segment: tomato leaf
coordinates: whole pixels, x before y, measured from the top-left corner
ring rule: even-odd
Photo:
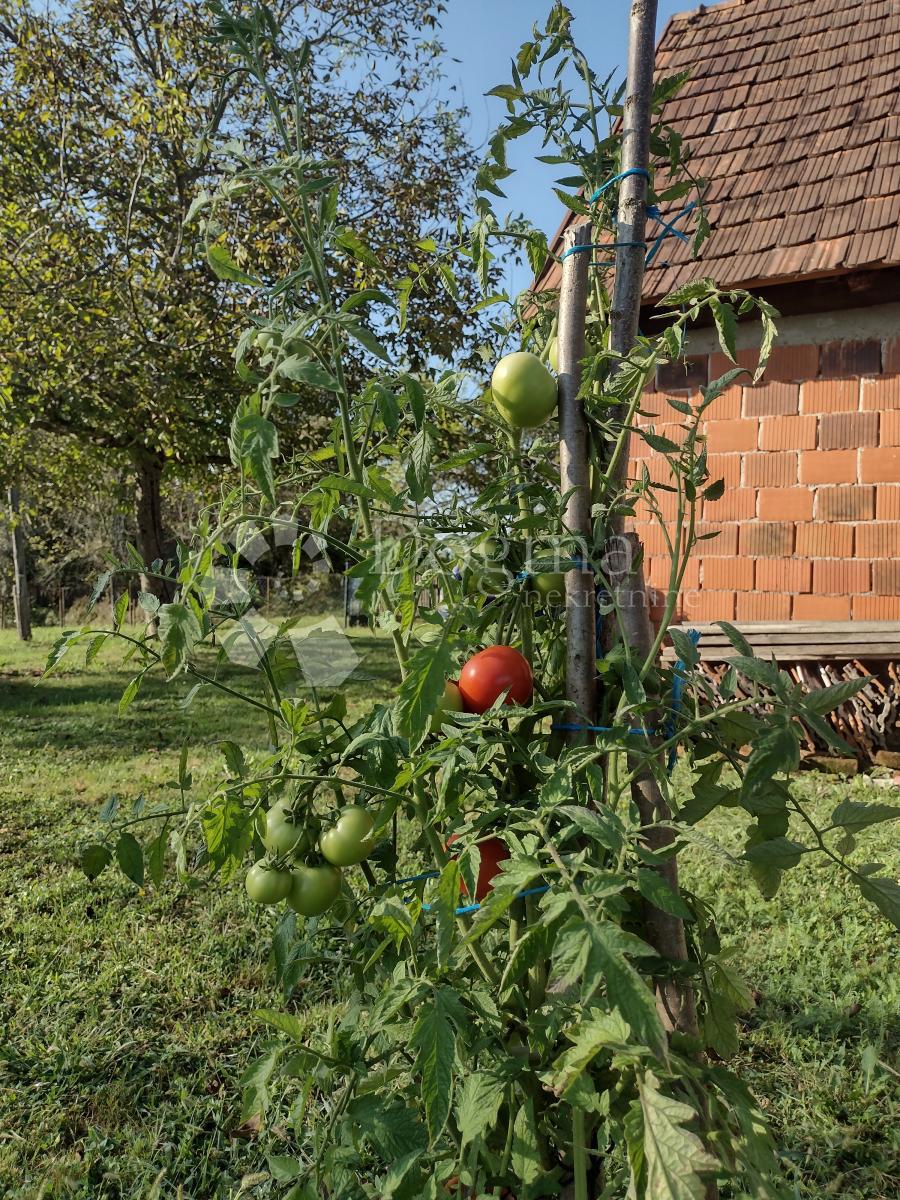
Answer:
[[[499,1071],[482,1070],[468,1075],[459,1091],[459,1098],[456,1111],[456,1116],[462,1146],[467,1145],[495,1126],[508,1082]]]
[[[689,1105],[661,1093],[659,1082],[651,1071],[638,1074],[638,1087],[644,1127],[644,1158],[647,1174],[646,1195],[658,1200],[703,1200],[707,1190],[701,1174],[717,1170],[718,1163],[705,1149],[699,1137],[686,1126],[697,1121],[698,1114]]]
[[[97,878],[111,861],[113,856],[111,850],[107,845],[99,843],[93,843],[83,848],[80,857],[80,866],[87,878],[92,881]]]
[[[453,1067],[456,1051],[456,1035],[449,1013],[459,998],[449,989],[439,988],[427,999],[421,1003],[411,1039],[411,1048],[417,1052],[416,1073],[421,1082],[421,1092],[430,1142],[434,1144],[444,1129],[452,1106],[454,1086]]]
[[[226,247],[220,244],[208,246],[207,253],[207,259],[211,268],[218,278],[231,282],[234,282],[249,286],[260,286],[261,281],[241,270]]]
[[[120,868],[127,877],[138,886],[142,888],[144,881],[144,863],[143,850],[134,836],[124,829],[120,834],[116,847],[116,855]]]
[[[451,657],[446,637],[442,637],[436,642],[422,647],[413,655],[408,665],[406,677],[400,685],[394,708],[394,724],[398,733],[417,744],[427,732],[438,702],[444,691],[445,684],[451,672]]]
[[[900,884],[889,878],[877,876],[869,876],[858,881],[861,893],[868,900],[876,906],[893,925],[900,929]]]
[[[193,611],[184,604],[170,603],[161,606],[158,613],[158,629],[161,646],[161,655],[167,678],[171,679],[187,666],[196,643],[200,640],[202,635],[199,623]]]

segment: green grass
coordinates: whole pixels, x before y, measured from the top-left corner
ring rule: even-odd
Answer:
[[[266,960],[273,916],[250,910],[240,886],[188,889],[173,881],[140,893],[112,870],[90,885],[74,863],[76,847],[96,833],[98,808],[113,790],[129,802],[142,792],[151,803],[170,796],[182,740],[188,738],[197,795],[216,775],[222,738],[263,744],[264,723],[207,688],[188,710],[180,706],[190,682],[172,687],[150,681],[123,718],[116,702],[131,673],[115,650],[105,650],[89,669],[68,669],[38,685],[39,668],[55,631],[38,629],[34,645],[24,647],[0,633],[0,969],[0,1195],[15,1200],[57,1197],[109,1200],[183,1196],[184,1200],[221,1200],[247,1194],[259,1200],[282,1194],[266,1175],[265,1152],[285,1152],[285,1131],[242,1129],[239,1078],[265,1038],[253,1011],[278,1003]],[[758,1095],[776,1129],[800,1196],[887,1200],[900,1194],[896,1076],[900,990],[895,941],[889,926],[834,871],[805,863],[789,874],[776,902],[763,902],[741,873],[707,852],[687,855],[685,879],[716,905],[722,936],[759,998],[745,1022],[737,1069]],[[347,690],[353,709],[389,694],[395,676],[387,645],[362,632],[354,641],[363,663]],[[891,798],[862,779],[846,784],[810,773],[796,785],[823,819],[840,797]],[[862,837],[858,860],[882,862],[898,875],[900,859],[889,825]],[[703,825],[722,844],[737,850],[742,834],[732,811]],[[230,686],[252,689],[253,675],[233,667],[225,677]],[[313,1003],[307,1018],[319,1020],[323,1010]]]

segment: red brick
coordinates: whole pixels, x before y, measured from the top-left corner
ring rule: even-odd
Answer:
[[[766,488],[759,490],[758,514],[759,521],[805,521],[813,519],[813,490],[795,487],[793,488]]]
[[[791,598],[789,594],[767,593],[742,593],[737,596],[736,617],[738,621],[759,622],[790,620]]]
[[[900,521],[900,486],[878,485],[876,489],[876,518],[880,521]]]
[[[727,356],[719,352],[714,353],[709,356],[709,364],[708,368],[710,381],[718,379],[737,365],[754,372],[758,364],[759,356],[758,348],[746,348],[736,351],[736,362],[732,362]]]
[[[721,525],[715,522],[701,521],[697,523],[696,530],[698,534],[717,533],[716,537],[698,543],[695,553],[700,557],[705,558],[715,556],[729,555],[733,556],[737,554],[738,528],[737,524]]]
[[[764,380],[769,381],[799,382],[813,379],[817,376],[819,367],[819,347],[815,345],[800,345],[796,346],[774,345],[765,369]]]
[[[785,590],[793,592],[808,592],[811,586],[812,566],[810,560],[791,558],[765,558],[757,561],[755,576],[757,590],[763,592],[775,592]]]
[[[756,502],[757,494],[754,489],[742,488],[727,489],[719,500],[703,502],[703,515],[705,519],[712,521],[742,521],[756,519]]]
[[[900,620],[900,597],[872,596],[859,596],[853,598],[852,609],[854,620],[895,621]]]
[[[735,617],[735,591],[716,591],[695,590],[684,593],[684,610],[686,619],[698,622],[707,622],[719,620],[733,621]]]
[[[861,385],[861,408],[865,411],[882,411],[900,408],[900,375],[882,378],[870,379],[863,379]]]
[[[799,384],[775,382],[743,388],[743,416],[748,417],[795,414],[799,412]]]
[[[845,341],[828,343],[820,347],[819,373],[822,377],[839,378],[878,375],[881,371],[881,342],[876,340],[866,341]]]
[[[707,460],[710,480],[724,479],[726,488],[735,488],[740,486],[741,478],[741,472],[742,456],[738,454],[720,455],[710,454]]]
[[[883,359],[883,369],[886,374],[900,374],[900,337],[889,339],[884,342],[882,351]]]
[[[858,558],[889,558],[900,557],[900,523],[896,522],[887,523],[869,522],[856,526],[856,550]]]
[[[817,523],[801,523],[796,526],[796,553],[802,557],[821,558],[849,557],[853,554],[854,534],[854,526],[815,522]],[[860,557],[866,557],[865,553],[860,553]]]
[[[710,403],[704,412],[704,419],[712,421],[733,420],[741,417],[742,397],[742,388],[738,385],[733,385],[727,388]]]
[[[880,423],[880,445],[885,446],[900,446],[900,409],[887,411],[881,414]]]
[[[875,412],[843,413],[823,414],[819,419],[819,447],[824,450],[829,450],[867,446],[875,446],[879,445],[878,432],[879,413]]]
[[[806,451],[800,454],[800,482],[807,484],[828,484],[855,483],[857,478],[857,464],[858,452],[854,450],[833,450],[831,451]]]
[[[759,422],[755,420],[716,420],[707,422],[705,429],[707,444],[710,453],[719,453],[756,450],[759,433]]]
[[[743,558],[712,558],[702,560],[702,585],[705,590],[724,590],[732,588],[741,591],[753,590],[754,583],[754,560]]]
[[[872,591],[879,595],[900,596],[900,561],[893,559],[883,559],[873,562],[873,576]]]
[[[796,452],[763,452],[745,454],[743,461],[743,479],[745,486],[784,487],[795,485],[798,481],[798,456]]]
[[[638,423],[648,424],[651,419],[663,418],[673,411],[668,404],[668,394],[652,390],[643,392],[640,404],[643,421],[639,416]],[[683,398],[687,399],[689,393],[685,392]]]
[[[794,599],[792,617],[796,620],[825,621],[836,621],[849,620],[851,613],[851,601],[849,596],[796,595]]]
[[[816,488],[816,519],[827,521],[844,521],[869,520],[874,517],[875,496],[873,487],[846,485]]]
[[[740,526],[740,555],[766,557],[786,557],[793,553],[795,525],[789,522],[752,522]]]
[[[866,448],[860,451],[860,481],[864,483],[873,482],[895,483],[900,482],[900,447],[882,447],[880,448]]]
[[[813,592],[822,595],[834,594],[845,595],[868,592],[871,587],[871,563],[859,560],[842,561],[838,560],[816,560],[813,565]]]
[[[817,418],[814,414],[803,416],[785,416],[765,417],[761,419],[759,446],[761,450],[798,450],[815,448]]]
[[[859,382],[854,380],[818,380],[806,382],[802,385],[800,409],[802,413],[849,411],[856,411],[859,406]]]
[[[634,531],[639,537],[646,555],[664,555],[669,551],[662,530],[657,522],[643,523],[635,521],[633,525]]]

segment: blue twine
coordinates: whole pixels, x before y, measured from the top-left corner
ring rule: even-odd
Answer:
[[[672,236],[684,242],[689,242],[689,238],[683,231],[675,228],[676,223],[693,211],[697,204],[696,200],[692,200],[678,213],[670,219],[664,218],[656,205],[646,205],[646,215],[662,225],[662,232],[656,237],[645,258],[645,266],[649,265],[655,257],[667,237]],[[573,254],[594,249],[606,249],[646,247],[647,242],[628,241],[605,243],[587,243],[572,247],[562,253],[560,261]],[[649,180],[651,176],[647,168],[633,167],[613,176],[597,189],[590,198],[589,204],[593,205],[604,193],[616,183],[629,176],[639,175]],[[607,268],[616,267],[615,259],[591,263],[595,267]]]
[[[549,890],[549,885],[542,885],[522,891],[516,895],[516,899],[521,899],[533,895],[545,893]],[[473,904],[457,907],[454,912],[454,915],[465,915],[477,911],[482,907],[480,903],[473,903]],[[431,911],[433,905],[424,902],[422,906],[423,911]]]
[[[560,261],[573,254],[595,249],[602,249],[606,250],[620,248],[630,248],[639,247],[646,248],[647,244],[645,241],[625,241],[621,242],[599,243],[582,243],[571,247],[560,255]],[[616,265],[613,263],[595,262],[591,266],[599,266]]]
[[[592,206],[602,194],[617,182],[629,176],[636,175],[641,175],[650,180],[650,171],[646,168],[634,167],[626,170],[612,177],[597,189],[591,197],[589,202]]]
[[[647,206],[647,215],[662,225],[663,229],[654,242],[645,259],[645,266],[649,265],[659,250],[666,237],[673,236],[686,243],[690,240],[684,232],[675,228],[675,223],[695,209],[696,201],[692,200],[677,214],[669,220],[663,218],[657,206]]]

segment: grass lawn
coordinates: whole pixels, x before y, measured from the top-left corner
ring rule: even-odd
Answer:
[[[179,704],[190,685],[147,684],[123,718],[116,702],[131,674],[114,650],[105,650],[87,670],[75,654],[68,668],[39,685],[36,676],[55,631],[38,629],[33,645],[20,647],[8,632],[0,635],[0,945],[3,984],[0,1004],[0,1195],[15,1200],[43,1197],[224,1199],[246,1194],[260,1200],[285,1191],[267,1176],[265,1152],[284,1153],[287,1133],[277,1127],[255,1134],[241,1128],[239,1076],[265,1037],[253,1012],[279,1002],[266,967],[272,915],[251,911],[240,886],[190,890],[172,882],[140,892],[111,870],[90,884],[74,863],[77,845],[95,834],[98,809],[111,792],[158,801],[169,793],[185,736],[198,795],[219,768],[218,744],[224,737],[251,744],[265,736],[262,726],[207,688],[186,711]],[[804,864],[789,874],[776,902],[763,902],[741,872],[698,850],[684,864],[687,882],[716,903],[723,937],[759,999],[746,1021],[738,1070],[753,1087],[776,1127],[799,1196],[892,1200],[900,1194],[900,1109],[897,1085],[900,982],[895,939],[888,924],[827,868]],[[388,646],[362,631],[354,640],[362,662],[347,695],[359,707],[389,693],[394,677]],[[821,817],[848,793],[867,800],[892,798],[863,779],[847,784],[809,773],[796,785]],[[859,861],[879,861],[900,874],[895,827],[882,826],[860,839]],[[741,825],[731,811],[703,826],[725,846],[738,847]],[[252,686],[235,668],[230,684]]]

